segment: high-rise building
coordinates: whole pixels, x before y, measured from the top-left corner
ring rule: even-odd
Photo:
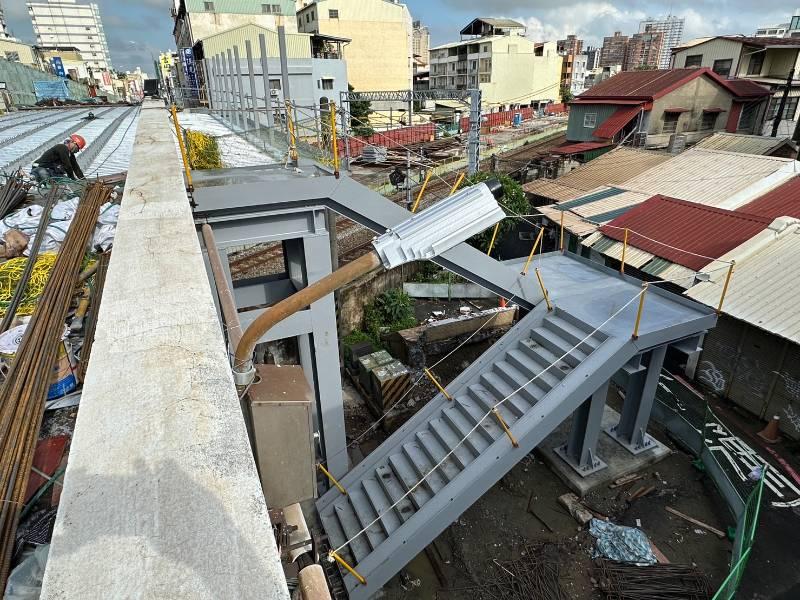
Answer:
[[[663,34],[659,66],[660,69],[668,69],[670,65],[671,52],[674,47],[679,46],[682,40],[683,32],[685,21],[684,17],[678,17],[671,15],[661,18],[652,18],[644,20],[640,22],[639,33],[654,33],[659,32]]]
[[[430,61],[430,33],[428,27],[423,24],[418,20],[413,22],[412,28],[413,37],[412,41],[413,45],[414,64],[416,68],[428,69]]]
[[[623,65],[625,60],[627,45],[629,38],[628,36],[623,36],[618,30],[612,37],[604,37],[603,45],[601,50],[599,64],[602,67],[616,65]]]
[[[660,61],[663,45],[663,33],[659,32],[635,33],[629,40],[626,49],[625,60],[623,64],[623,70],[648,69],[658,69],[660,66]]]
[[[12,37],[7,30],[7,25],[4,13],[2,2],[0,2],[0,39],[7,39]]]
[[[601,50],[599,48],[588,46],[585,53],[587,58],[586,63],[586,70],[591,71],[595,69],[599,66],[599,62]]]
[[[80,4],[75,0],[48,0],[44,2],[28,2],[27,4],[38,46],[46,48],[57,47],[70,47],[77,48],[86,64],[94,71],[104,71],[112,69],[111,59],[98,5],[94,3]]]
[[[755,37],[789,37],[793,38],[800,37],[800,7],[793,12],[790,22],[760,27],[756,30]]]
[[[578,55],[582,53],[583,45],[583,40],[577,38],[575,34],[569,34],[566,39],[561,40],[557,40],[557,52],[562,55]]]

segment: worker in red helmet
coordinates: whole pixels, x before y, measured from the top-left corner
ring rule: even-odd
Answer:
[[[33,164],[32,174],[38,181],[45,181],[53,177],[67,176],[72,179],[85,179],[84,175],[79,165],[75,155],[86,146],[85,138],[77,134],[72,134],[69,138],[45,151],[43,155]]]

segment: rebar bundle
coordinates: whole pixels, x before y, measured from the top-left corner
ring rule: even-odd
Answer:
[[[80,361],[78,369],[78,376],[80,381],[84,381],[90,357],[96,329],[98,314],[100,308],[107,270],[110,260],[110,251],[100,254],[98,261],[98,266],[94,279],[92,303],[89,314],[82,348],[80,354]]]
[[[600,588],[607,597],[616,600],[708,600],[711,596],[711,589],[707,578],[695,568],[687,565],[663,564],[656,564],[648,566],[637,566],[633,564],[601,560],[598,569],[598,577]]]
[[[0,218],[3,218],[24,200],[31,185],[30,183],[26,183],[16,176],[10,176],[0,189]]]
[[[85,189],[53,269],[23,338],[0,392],[0,589],[5,589],[14,544],[17,525],[27,486],[53,368],[79,271],[98,217],[100,206],[108,200],[112,189],[94,182]]]

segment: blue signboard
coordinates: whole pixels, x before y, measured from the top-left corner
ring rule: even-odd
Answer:
[[[50,81],[33,81],[34,90],[37,100],[57,98],[61,100],[68,99],[70,96],[66,82],[63,80],[54,80]]]
[[[189,47],[181,48],[182,56],[183,69],[191,97],[196,98],[198,97],[198,83],[196,69],[192,48]]]
[[[64,67],[61,57],[56,56],[51,58],[51,63],[53,67],[55,74],[61,77],[66,77],[66,73]]]

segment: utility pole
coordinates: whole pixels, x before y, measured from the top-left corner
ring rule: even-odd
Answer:
[[[407,150],[406,163],[406,179],[405,183],[406,187],[406,209],[410,210],[412,206],[411,183],[411,154],[410,150]]]
[[[777,113],[774,119],[771,136],[776,138],[778,131],[783,115],[792,83],[794,74],[794,69],[791,69],[789,73],[781,99]]]
[[[470,116],[469,121],[468,152],[468,175],[474,175],[479,169],[480,134],[481,116],[481,89],[470,90]]]

